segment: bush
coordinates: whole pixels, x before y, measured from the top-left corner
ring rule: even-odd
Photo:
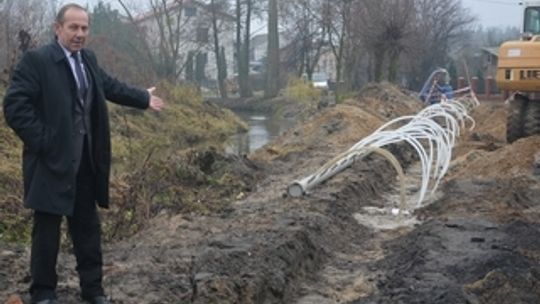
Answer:
[[[298,78],[291,77],[288,82],[287,86],[285,89],[285,95],[287,98],[297,102],[305,104],[311,107],[316,107],[320,99],[322,94],[321,90],[315,88],[309,83],[302,79]]]

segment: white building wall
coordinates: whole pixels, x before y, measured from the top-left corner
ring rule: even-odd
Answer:
[[[178,67],[184,67],[190,51],[201,52],[207,54],[207,62],[205,68],[205,75],[207,79],[212,80],[217,79],[217,68],[214,50],[214,42],[212,28],[212,18],[211,13],[202,7],[195,5],[196,11],[195,16],[192,9],[188,10],[186,5],[182,10],[175,9],[170,15],[174,25],[172,30],[175,30],[178,16],[178,12],[182,12],[178,34],[180,35],[180,45],[178,61],[176,63]],[[227,71],[229,78],[233,74],[234,66],[234,21],[231,17],[223,16],[218,21],[220,45],[225,48],[225,54],[227,65]],[[160,35],[159,26],[156,18],[152,16],[139,21],[139,26],[143,28],[150,46],[157,51],[159,51]],[[199,28],[204,28],[208,29],[208,41],[205,42],[197,41],[197,33]],[[180,75],[179,79],[185,79],[185,70]],[[165,13],[160,16],[165,23]],[[164,35],[169,36],[168,30]]]
[[[333,52],[329,50],[327,50],[321,54],[314,72],[320,72],[324,73],[328,76],[329,80],[334,81],[336,80],[336,59]]]

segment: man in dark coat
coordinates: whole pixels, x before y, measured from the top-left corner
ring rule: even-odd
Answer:
[[[100,225],[96,204],[107,209],[109,202],[109,178],[111,154],[108,114],[105,99],[119,104],[142,109],[151,108],[158,111],[165,105],[160,98],[152,94],[153,89],[142,90],[131,87],[107,75],[99,66],[93,52],[83,48],[89,31],[89,16],[85,9],[75,4],[68,4],[61,8],[55,20],[56,41],[35,50],[28,51],[17,66],[4,100],[4,112],[7,123],[23,141],[24,205],[34,210],[30,269],[32,278],[30,289],[32,303],[56,303],[57,276],[55,271],[60,239],[60,224],[63,216],[67,217],[70,236],[73,242],[81,288],[81,297],[88,303],[109,303],[102,286],[102,261]]]

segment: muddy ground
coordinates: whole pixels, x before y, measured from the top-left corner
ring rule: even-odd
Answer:
[[[422,106],[397,90],[384,88],[374,89],[341,104],[320,111],[305,123],[289,131],[277,140],[248,156],[258,174],[266,176],[257,186],[220,213],[206,216],[162,213],[150,222],[148,228],[131,238],[105,245],[105,289],[116,303],[403,303],[540,303],[540,177],[533,157],[540,152],[540,136],[523,139],[509,145],[504,142],[504,106],[502,102],[485,103],[472,111],[477,124],[475,130],[462,132],[450,170],[438,191],[410,216],[394,217],[386,211],[396,203],[397,186],[394,168],[378,156],[368,157],[300,198],[289,198],[284,192],[289,182],[307,175],[391,118],[417,112]],[[18,293],[27,302],[29,248],[0,245],[0,300]],[[74,257],[66,249],[59,258],[59,298],[62,303],[79,303]],[[413,153],[406,146],[396,146],[391,149],[405,168],[408,179],[408,202],[414,206],[415,176],[418,165]]]

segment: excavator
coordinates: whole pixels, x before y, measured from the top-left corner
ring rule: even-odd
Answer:
[[[507,91],[509,95],[507,102],[507,127],[506,136],[507,142],[511,143],[521,138],[540,133],[540,1],[534,2],[522,2],[523,10],[522,32],[520,40],[504,42],[500,47],[496,78],[496,82],[499,89]]]

